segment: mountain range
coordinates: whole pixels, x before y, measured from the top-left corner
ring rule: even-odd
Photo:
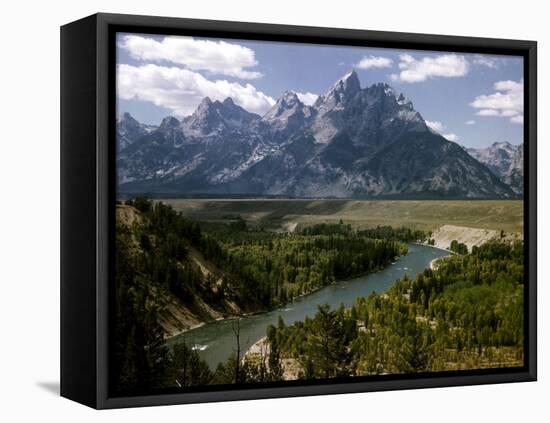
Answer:
[[[122,150],[131,144],[136,140],[141,137],[156,129],[156,126],[141,124],[128,113],[124,113],[116,122],[117,134],[117,152]]]
[[[509,166],[505,177],[496,172],[473,151],[467,150],[430,129],[410,101],[387,84],[378,83],[362,89],[356,73],[352,71],[341,78],[310,106],[303,103],[295,92],[286,91],[263,117],[247,111],[228,98],[221,102],[204,98],[193,114],[182,119],[166,116],[157,128],[141,124],[126,113],[117,122],[118,150],[117,161],[119,193],[207,194],[212,195],[271,195],[316,198],[513,198],[520,193],[511,183],[518,179]],[[522,166],[523,161],[515,157],[512,162]]]
[[[522,195],[523,193],[524,158],[523,149],[523,144],[519,145],[514,145],[508,142],[496,142],[488,147],[479,149],[469,148],[466,151],[480,162],[486,165],[495,175],[512,188],[515,193]]]

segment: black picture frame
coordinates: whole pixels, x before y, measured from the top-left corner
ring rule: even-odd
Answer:
[[[533,41],[526,41],[295,26],[98,13],[61,27],[61,378],[61,395],[97,409],[314,395],[532,381],[537,379],[537,318],[536,305],[537,277],[536,273],[537,251],[536,149],[537,127],[537,44]],[[112,242],[115,194],[114,186],[115,128],[115,35],[118,31],[204,36],[245,39],[442,51],[486,53],[524,56],[525,116],[524,134],[525,146],[524,206],[525,272],[525,365],[521,368],[445,372],[428,374],[394,375],[326,381],[288,382],[280,384],[222,387],[195,392],[115,397],[109,391],[109,281],[113,271]]]

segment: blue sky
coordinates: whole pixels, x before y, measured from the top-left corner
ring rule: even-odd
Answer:
[[[519,57],[340,46],[177,37],[169,37],[120,33],[117,37],[117,114],[129,112],[140,122],[157,124],[168,115],[180,117],[191,114],[203,97],[208,96],[214,100],[231,96],[235,102],[250,111],[262,114],[287,90],[295,90],[305,102],[313,102],[316,95],[322,95],[341,77],[351,69],[355,69],[363,87],[379,82],[386,82],[411,100],[415,108],[433,128],[451,140],[468,147],[483,147],[498,141],[508,141],[516,145],[523,141],[523,59]]]

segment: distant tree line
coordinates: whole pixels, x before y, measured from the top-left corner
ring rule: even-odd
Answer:
[[[420,230],[413,230],[409,228],[403,227],[394,228],[390,226],[376,226],[378,227],[358,230],[355,232],[359,236],[374,239],[395,240],[405,242],[424,242],[429,234]],[[350,224],[345,224],[341,219],[339,224],[329,223],[321,223],[306,226],[299,231],[304,235],[346,235],[354,232]]]

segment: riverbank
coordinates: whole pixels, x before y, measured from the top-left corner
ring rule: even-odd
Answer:
[[[432,233],[431,239],[434,247],[444,249],[448,251],[452,241],[456,241],[467,246],[469,252],[475,246],[479,246],[491,240],[499,240],[508,241],[519,240],[523,238],[521,232],[506,232],[501,230],[487,229],[482,229],[463,226],[451,225],[443,225]]]
[[[443,256],[445,257],[441,257],[431,260],[429,266],[429,267],[432,271],[437,270],[438,266],[438,261],[439,263],[442,261],[447,257],[450,257],[448,256]]]
[[[456,253],[447,248],[440,247],[426,243],[414,242],[412,244],[425,246],[444,251],[452,255],[456,255]]]
[[[266,336],[265,335],[248,348],[244,355],[241,362],[244,363],[245,361],[257,366],[261,364],[268,372],[269,370],[270,344]],[[299,379],[300,375],[303,371],[302,367],[296,358],[280,357],[280,363],[282,371],[282,379],[286,381]]]
[[[427,245],[409,243],[409,253],[402,256],[392,264],[377,272],[326,286],[304,297],[299,298],[276,310],[240,319],[240,346],[242,353],[246,351],[260,339],[265,336],[268,325],[277,325],[281,317],[287,325],[303,320],[308,316],[314,316],[318,309],[318,304],[327,304],[334,309],[342,304],[346,307],[350,307],[355,302],[357,297],[367,297],[373,292],[382,293],[391,288],[397,280],[405,276],[412,277],[428,268],[431,261],[439,257],[449,255],[449,252]],[[205,360],[213,371],[220,362],[225,362],[236,349],[234,328],[231,322],[222,320],[208,323],[185,334],[185,341],[190,345],[204,346],[198,352],[201,358]],[[283,357],[285,366],[294,370],[297,375],[299,370],[291,358]],[[177,337],[169,341],[170,345],[178,342]]]
[[[374,269],[373,271],[363,272],[345,279],[335,280],[326,285],[322,285],[309,290],[294,297],[288,302],[269,310],[260,310],[250,313],[235,314],[223,316],[219,316],[209,321],[195,322],[189,323],[189,320],[182,322],[187,327],[174,330],[172,330],[164,336],[165,341],[170,341],[184,334],[212,323],[230,321],[239,318],[244,318],[285,309],[294,302],[301,301],[323,289],[353,280],[359,278],[365,277],[372,274],[380,272],[393,264],[404,255],[393,258],[392,262],[388,263],[386,267]],[[161,325],[166,328],[166,326],[162,320]],[[421,246],[425,244],[417,244]]]
[[[242,356],[242,362],[248,361],[252,364],[257,365],[262,364],[265,369],[269,372],[269,366],[268,366],[270,350],[270,345],[264,332],[254,343],[252,343]],[[304,371],[300,363],[296,358],[281,356],[280,361],[281,368],[283,372],[283,380],[297,380]],[[428,267],[433,270],[437,269],[438,262],[452,255],[457,254],[447,249],[434,246],[424,243],[415,242],[409,244],[417,245],[421,247],[444,252],[447,254],[431,259],[424,268]],[[411,269],[398,259],[386,268],[392,267],[396,268],[406,273]],[[345,304],[346,308],[350,308],[354,300]],[[417,268],[415,274],[423,270],[422,268]],[[289,322],[285,321],[286,324],[292,324],[293,322]],[[416,253],[413,249],[412,254]],[[339,282],[344,284],[344,281]]]

